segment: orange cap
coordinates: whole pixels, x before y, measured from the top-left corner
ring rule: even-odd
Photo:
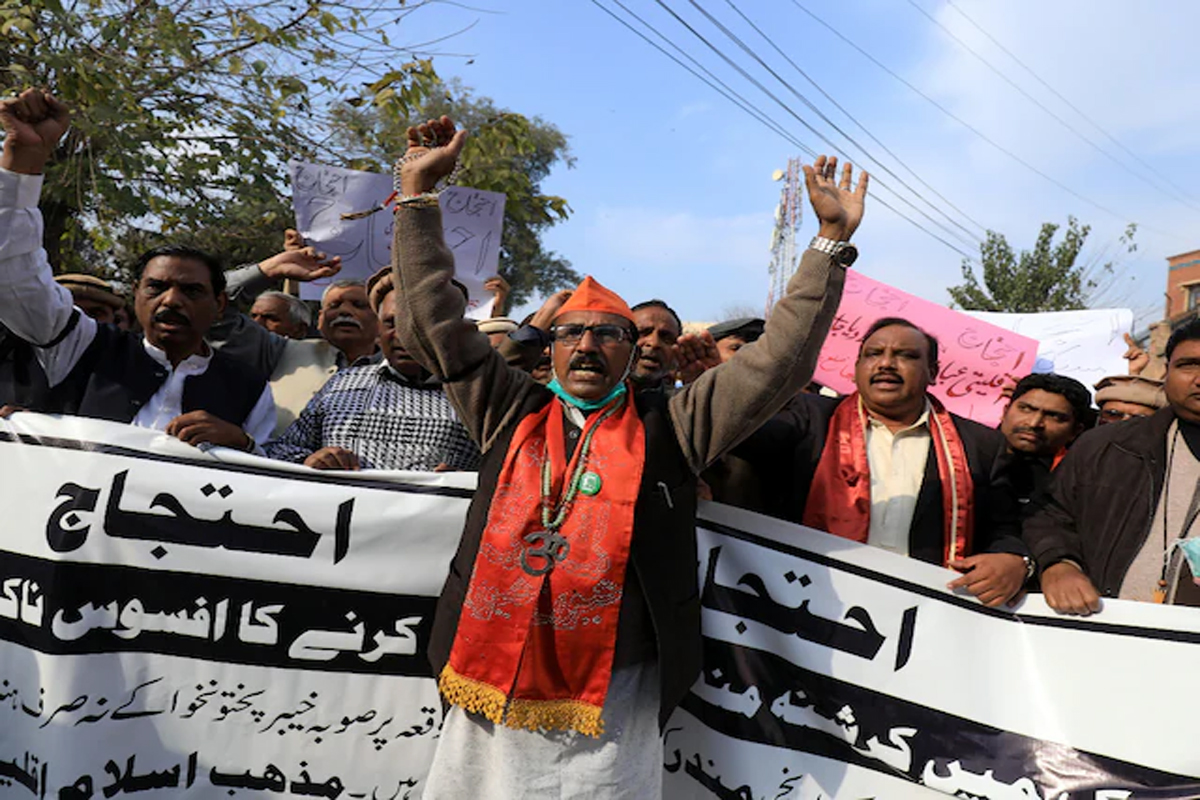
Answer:
[[[582,311],[607,313],[617,315],[634,322],[634,314],[627,304],[620,296],[603,286],[591,276],[587,276],[574,291],[571,296],[560,309],[556,317],[569,312]]]

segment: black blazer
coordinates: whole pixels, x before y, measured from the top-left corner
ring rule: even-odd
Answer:
[[[764,485],[762,513],[798,523],[802,521],[813,477],[825,446],[829,425],[837,406],[847,398],[833,398],[801,393],[733,453],[751,463]],[[1006,441],[1000,432],[952,414],[953,421],[964,446],[974,486],[975,524],[972,553],[1001,552],[1026,555],[1028,551],[1020,537],[1019,509],[1009,479]],[[910,556],[929,563],[942,564],[944,546],[944,519],[941,483],[935,457],[929,457],[910,529]]]

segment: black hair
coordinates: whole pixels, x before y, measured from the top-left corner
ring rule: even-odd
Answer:
[[[218,296],[225,291],[226,285],[225,275],[219,259],[212,255],[199,249],[184,245],[167,245],[154,248],[142,254],[139,258],[136,265],[136,275],[139,282],[148,263],[156,257],[171,257],[195,260],[205,265],[210,273],[210,280],[214,297]]]
[[[635,312],[648,308],[659,308],[668,312],[673,318],[681,335],[683,332],[683,324],[678,314],[664,301],[660,299],[652,299],[634,305],[631,310]]]
[[[1072,408],[1076,423],[1090,428],[1094,416],[1091,404],[1091,394],[1083,384],[1073,378],[1051,373],[1035,373],[1022,378],[1016,385],[1010,398],[1013,403],[1031,390],[1041,390],[1064,397]]]
[[[1165,357],[1169,364],[1173,352],[1179,344],[1189,341],[1200,340],[1200,318],[1193,318],[1172,332],[1168,340],[1165,351]]]
[[[906,319],[898,317],[884,317],[877,320],[870,326],[860,342],[859,353],[860,357],[866,341],[877,332],[885,327],[898,326],[909,328],[923,335],[926,339],[931,372],[936,376],[939,368],[939,343],[936,337]]]

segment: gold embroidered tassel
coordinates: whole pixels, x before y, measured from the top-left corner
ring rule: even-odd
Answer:
[[[592,737],[599,737],[604,731],[600,707],[577,700],[529,700],[513,699],[509,705],[503,724],[509,727],[534,731],[543,730],[573,730]]]
[[[501,724],[503,718],[507,697],[502,691],[488,684],[459,675],[448,663],[442,671],[438,680],[439,690],[448,702],[473,713],[479,714],[495,724]]]

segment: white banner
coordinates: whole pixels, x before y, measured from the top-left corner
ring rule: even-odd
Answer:
[[[226,798],[282,794],[335,798],[419,798],[440,727],[441,705],[424,655],[436,600],[461,528],[474,476],[460,474],[324,473],[227,451],[204,453],[153,432],[104,422],[20,414],[0,424],[0,507],[5,511],[0,566],[0,796],[75,799],[144,793],[144,797]],[[664,795],[668,800],[967,797],[994,800],[1106,800],[1200,797],[1200,754],[1188,733],[1200,705],[1191,683],[1200,671],[1200,611],[1110,600],[1092,619],[1059,618],[1034,596],[1014,610],[989,608],[945,589],[948,571],[767,518],[707,502],[697,523],[705,671],[665,730]]]
[[[966,311],[971,316],[1037,340],[1039,344],[1035,372],[1050,372],[1075,378],[1090,389],[1104,377],[1127,374],[1128,365],[1123,356],[1127,349],[1123,336],[1132,329],[1133,315],[1130,309],[1097,309],[1034,314],[1016,314]]]
[[[990,609],[944,588],[952,573],[914,560],[719,505],[702,505],[698,529],[705,672],[666,728],[665,796],[672,798],[903,798],[947,795],[994,800],[1100,800],[1200,797],[1200,753],[1188,732],[1200,706],[1191,686],[1200,670],[1200,611],[1108,600],[1102,613],[1087,619],[1059,617],[1034,595],[1016,610]]]
[[[460,532],[473,476],[363,473],[361,477],[329,475],[226,452],[226,464],[168,437],[128,426],[23,415],[0,425],[0,508],[5,509],[0,564],[0,777],[3,797],[107,798],[146,791],[145,797],[223,798],[281,793],[316,797],[377,798],[419,797],[441,723],[441,706],[425,655],[435,602]]]
[[[289,164],[297,229],[308,243],[333,256],[342,256],[342,269],[338,277],[365,280],[381,268],[391,264],[393,218],[391,208],[354,219],[344,219],[342,215],[366,211],[378,207],[392,192],[393,178],[389,175],[294,161]],[[469,294],[467,317],[478,318],[491,317],[493,297],[483,289],[483,283],[498,272],[505,199],[504,194],[451,185],[439,196],[446,242],[455,254],[457,279],[467,287]],[[329,280],[301,284],[301,298],[318,300]]]

